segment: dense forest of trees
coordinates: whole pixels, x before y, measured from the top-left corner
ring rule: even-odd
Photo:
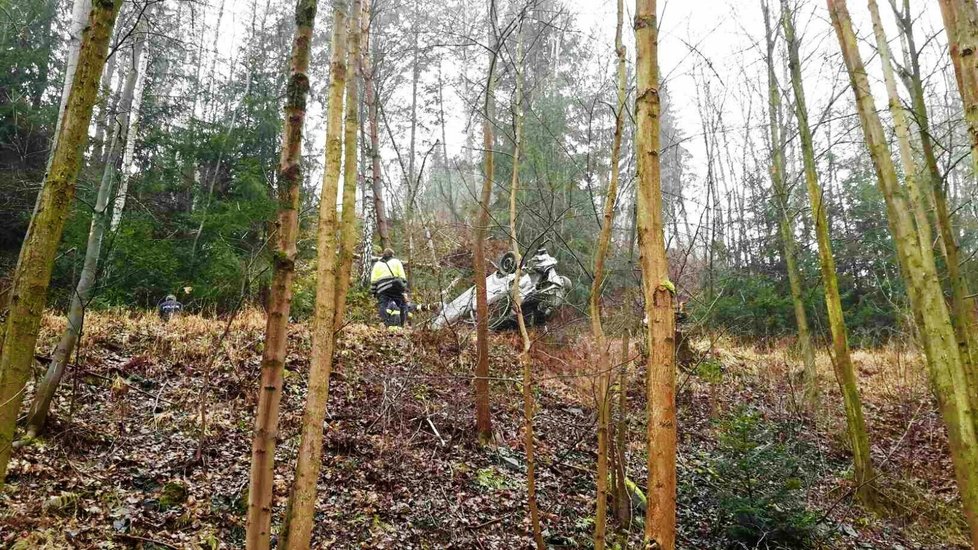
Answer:
[[[198,2],[161,0],[21,0],[0,6],[0,466],[0,484],[17,449],[44,433],[66,373],[77,366],[90,312],[155,308],[161,298],[173,293],[188,312],[227,320],[226,335],[240,311],[255,306],[266,315],[259,374],[249,391],[256,396],[246,523],[248,548],[313,546],[331,388],[340,338],[369,302],[366,277],[375,255],[392,246],[407,267],[414,302],[438,305],[474,283],[474,353],[466,364],[472,380],[472,440],[489,447],[499,442],[490,387],[500,365],[492,352],[485,276],[507,250],[518,260],[510,300],[516,313],[529,540],[539,549],[546,546],[536,488],[537,334],[524,319],[518,285],[525,258],[545,246],[574,285],[546,338],[589,339],[595,383],[595,548],[611,547],[610,526],[630,522],[625,435],[627,367],[642,367],[644,541],[663,549],[677,548],[677,446],[681,446],[676,351],[689,338],[725,339],[769,348],[783,345],[806,412],[814,418],[838,395],[853,496],[865,509],[883,513],[889,502],[878,480],[888,458],[880,454],[857,351],[904,344],[918,348],[947,438],[947,453],[973,546],[978,547],[978,163],[978,9],[974,0],[916,2],[757,0],[729,9],[740,22],[736,62],[721,67],[708,35],[665,51],[659,41],[678,26],[655,0],[617,1],[617,18],[588,22],[563,0],[267,0]],[[289,354],[289,327],[308,324],[307,385],[287,510],[274,513],[274,477]],[[46,312],[66,319],[51,350],[37,344]],[[817,355],[826,352],[835,385],[820,382]],[[200,400],[201,442],[206,433],[204,398]]]
[[[192,289],[185,299],[194,309],[226,311],[237,302],[245,278],[249,301],[266,297],[272,273],[260,266],[271,255],[266,224],[275,209],[276,170],[289,49],[290,10],[276,2],[234,8],[242,29],[234,36],[222,36],[232,9],[152,2],[123,7],[93,118],[88,161],[80,174],[79,199],[66,223],[64,246],[54,270],[52,301],[67,307],[81,271],[100,181],[109,178],[113,229],[105,236],[91,300],[101,306],[149,306],[174,288]],[[771,136],[758,125],[740,129],[723,120],[725,110],[765,111],[764,75],[744,62],[742,86],[723,81],[692,53],[702,128],[679,127],[666,80],[663,95],[663,164],[666,231],[689,292],[714,325],[746,337],[776,337],[791,334],[795,323],[780,234],[784,208],[796,228],[798,289],[815,338],[827,337],[830,324],[812,287],[820,280],[814,223],[802,208],[804,159],[789,95],[782,116],[786,170],[784,198],[772,203],[764,151]],[[364,68],[362,174],[358,192],[363,217],[374,228],[375,196],[385,211],[380,229],[408,245],[422,263],[431,263],[426,237],[473,214],[481,172],[475,119],[457,117],[459,108],[479,109],[473,49],[482,39],[473,21],[441,19],[419,3],[375,6]],[[608,157],[615,120],[607,105],[614,86],[610,72],[567,60],[610,57],[594,41],[553,30],[573,23],[561,6],[538,2],[525,32],[536,43],[524,56],[528,95],[522,170],[527,176],[520,205],[536,213],[519,225],[520,234],[534,236],[553,226],[555,247],[577,279],[587,274],[577,261],[588,256],[591,232],[599,226],[602,190],[609,178]],[[850,338],[856,344],[885,342],[906,327],[904,286],[890,252],[893,246],[884,221],[885,203],[874,186],[873,166],[853,138],[855,120],[847,114],[838,75],[829,91],[834,99],[810,114],[814,147]],[[5,39],[2,262],[8,271],[14,262],[47,158],[68,45],[45,29],[70,31],[66,7],[53,2],[25,2],[12,9]],[[921,82],[919,104],[928,109],[926,165],[945,182],[934,208],[953,216],[959,281],[976,278],[968,256],[974,244],[975,209],[969,203],[968,129],[960,122],[961,100],[953,95],[925,96],[929,82]],[[949,61],[932,67],[935,43],[927,36],[908,42],[922,51],[897,51],[893,61],[901,87],[924,75],[945,85],[955,78]],[[329,10],[314,36],[311,104],[322,113]],[[628,199],[615,212],[619,225],[608,285],[631,284],[626,274]],[[631,134],[625,131],[622,148],[622,197],[633,192],[634,159]],[[311,175],[323,170],[319,139],[312,139],[301,155]],[[789,93],[783,42],[776,40],[778,90]],[[297,314],[312,312],[311,284],[300,275]],[[505,235],[506,199],[493,203],[493,231]],[[457,46],[441,44],[438,26],[467,30]],[[507,61],[497,72],[499,90],[512,90],[513,70]],[[302,224],[311,224],[315,193],[303,193]],[[501,125],[495,134],[501,148],[512,148],[512,129]],[[132,139],[126,140],[127,119],[133,102],[139,111]],[[314,242],[300,238],[300,258],[312,258]],[[509,155],[498,158],[496,174],[509,174]],[[700,140],[707,158],[694,161],[690,152]],[[374,170],[369,162],[375,140],[380,163]],[[586,304],[585,284],[575,294],[575,303]],[[808,60],[803,72],[822,71]],[[228,40],[241,47],[227,53]],[[919,101],[907,91],[903,102]]]

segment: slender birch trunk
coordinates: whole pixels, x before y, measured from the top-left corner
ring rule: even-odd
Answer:
[[[475,374],[476,426],[477,438],[481,444],[486,445],[492,441],[492,430],[489,403],[489,361],[488,306],[487,302],[485,244],[489,223],[489,211],[493,181],[494,166],[493,151],[493,120],[495,108],[494,88],[498,46],[495,27],[496,23],[496,9],[495,0],[488,0],[489,20],[487,34],[492,47],[489,53],[487,82],[484,103],[483,139],[484,155],[484,171],[477,218],[474,230],[474,242],[473,275],[475,284],[477,331],[477,362]]]
[[[774,68],[775,35],[771,25],[768,5],[766,1],[762,3],[765,26],[766,56],[769,97],[769,130],[771,142],[771,179],[779,217],[779,228],[784,251],[784,257],[798,334],[798,341],[804,364],[805,390],[806,403],[812,411],[818,404],[818,380],[814,353],[803,296],[802,279],[797,262],[797,247],[795,239],[793,216],[790,210],[790,195],[785,181],[786,173],[786,162],[784,153],[785,143],[782,133],[783,121],[780,92]]]
[[[595,550],[604,550],[606,542],[607,491],[608,477],[609,433],[611,429],[610,395],[611,377],[611,363],[609,346],[601,319],[601,296],[605,273],[605,263],[609,248],[619,185],[621,148],[625,112],[626,90],[626,50],[622,38],[624,11],[623,0],[617,0],[617,11],[615,45],[617,60],[617,95],[615,117],[615,126],[610,163],[611,174],[604,203],[602,223],[595,250],[592,282],[589,298],[589,312],[591,329],[598,355],[597,367],[598,395],[598,445],[596,509],[594,539]]]
[[[300,194],[304,178],[301,161],[303,130],[310,84],[308,76],[312,38],[318,5],[317,0],[298,0],[295,13],[295,34],[293,40],[289,81],[287,85],[282,147],[280,155],[278,186],[278,211],[275,230],[275,262],[268,306],[258,403],[253,441],[248,503],[246,545],[249,550],[262,550],[270,547],[274,475],[274,456],[278,433],[278,420],[283,388],[283,374],[288,348],[288,327],[297,252],[298,221],[301,204]]]
[[[360,23],[362,8],[361,0],[353,0],[349,22],[348,77],[346,83],[346,112],[344,132],[344,163],[342,199],[342,212],[340,226],[340,247],[338,261],[335,302],[334,332],[343,326],[347,293],[350,286],[354,248],[356,247],[356,211],[355,207],[358,166],[359,91],[361,27]]]
[[[649,346],[647,397],[648,502],[645,525],[646,544],[657,544],[661,550],[674,550],[676,537],[676,450],[677,444],[675,390],[675,345],[674,288],[669,279],[668,263],[665,246],[660,171],[660,116],[656,0],[636,0],[634,28],[636,37],[636,134],[635,141],[639,248],[646,316],[650,319],[646,330]]]
[[[904,191],[900,186],[883,127],[876,110],[865,68],[859,54],[857,42],[845,0],[826,0],[848,71],[867,145],[877,173],[879,186],[886,202],[890,227],[894,237],[902,273],[905,278],[928,364],[931,380],[948,433],[948,439],[963,507],[971,532],[973,545],[978,546],[978,443],[969,385],[932,256],[923,254]]]
[[[418,189],[420,179],[415,173],[417,118],[418,86],[420,77],[419,56],[418,1],[414,0],[412,34],[412,71],[410,121],[408,163],[407,171],[405,175],[407,180],[407,198],[405,202],[403,223],[404,233],[407,238],[407,273],[410,277],[414,261],[414,241],[413,222],[415,206],[415,199]]]
[[[95,163],[102,160],[105,147],[105,135],[109,124],[109,120],[115,106],[114,95],[112,87],[112,78],[115,72],[118,58],[118,52],[109,56],[101,78],[100,91],[100,96],[97,105],[99,113],[96,120],[93,151],[91,157]]]
[[[6,322],[5,341],[0,358],[0,485],[5,477],[11,452],[16,420],[23,400],[23,392],[31,370],[41,317],[45,304],[53,266],[69,210],[74,199],[77,176],[83,161],[83,153],[107,53],[109,39],[123,0],[97,0],[92,7],[79,49],[78,62],[59,133],[47,173],[38,198],[36,208],[24,240],[12,281],[8,318]]]
[[[807,188],[814,221],[827,314],[832,342],[832,352],[831,357],[834,371],[843,399],[847,422],[847,430],[853,458],[857,496],[867,506],[877,506],[878,500],[871,451],[854,367],[848,342],[835,261],[830,238],[826,204],[823,199],[823,191],[819,183],[813,137],[808,118],[807,103],[802,80],[799,46],[795,31],[793,17],[788,0],[781,0],[782,10],[782,23],[787,43],[791,79]]]
[[[115,197],[109,229],[113,233],[117,232],[121,222],[128,195],[129,183],[134,173],[135,150],[142,110],[142,104],[147,74],[146,75],[149,55],[149,44],[145,38],[145,27],[143,33],[143,52],[139,58],[138,71],[134,87],[134,94],[128,114],[128,121],[125,144],[123,151],[119,187]],[[149,13],[147,9],[147,18]]]
[[[132,52],[132,68],[129,72],[123,87],[118,112],[114,113],[108,156],[101,178],[92,215],[82,271],[71,299],[66,327],[56,348],[44,378],[38,385],[28,417],[27,435],[33,436],[43,431],[53,398],[80,337],[84,321],[85,310],[92,298],[92,291],[96,281],[103,240],[107,226],[109,201],[117,175],[120,152],[123,143],[127,144],[135,137],[126,119],[139,108],[135,98],[140,70],[145,70],[146,23],[144,17],[140,22]]]
[[[83,33],[90,21],[89,17],[92,10],[92,0],[74,0],[72,4],[72,10],[69,29],[68,51],[65,69],[65,79],[63,84],[61,98],[51,148],[52,152],[56,149],[71,92],[75,79],[74,75],[79,65],[79,59],[83,38]],[[53,153],[50,158],[53,159]]]
[[[347,75],[347,26],[348,4],[346,0],[333,0],[332,56],[327,117],[326,162],[320,205],[318,232],[317,277],[317,290],[312,329],[313,343],[307,397],[303,419],[294,484],[286,520],[287,526],[282,547],[291,550],[305,550],[310,548],[317,495],[317,485],[322,463],[323,424],[326,414],[334,347],[334,323],[338,245],[337,238],[337,195],[341,164],[343,129],[343,97]]]

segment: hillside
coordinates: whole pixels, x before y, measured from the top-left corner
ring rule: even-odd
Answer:
[[[85,342],[55,407],[55,419],[46,435],[17,451],[0,502],[0,546],[14,548],[241,548],[251,437],[263,326],[262,312],[248,310],[236,319],[222,342],[227,322],[188,315],[164,326],[152,315],[128,312],[89,315]],[[825,357],[820,357],[827,410],[813,416],[798,411],[785,367],[791,360],[780,347],[762,351],[706,340],[696,344],[705,359],[680,376],[680,548],[731,548],[739,530],[759,528],[758,519],[785,512],[770,540],[811,535],[821,548],[964,548],[966,531],[956,498],[945,439],[917,355],[893,349],[857,353],[883,489],[889,500],[882,518],[853,505],[838,399]],[[466,335],[436,335],[417,330],[393,331],[355,324],[342,330],[332,383],[314,540],[320,548],[528,548],[519,374],[514,362],[515,339],[497,334],[492,347],[492,411],[499,449],[479,449],[472,441],[471,357],[474,351]],[[590,547],[594,508],[595,415],[591,378],[583,371],[589,351],[584,339],[555,344],[540,334],[534,357],[537,382],[538,487],[546,540],[553,548]],[[276,524],[285,506],[298,436],[309,342],[306,326],[299,324],[292,334],[276,476]],[[644,487],[643,377],[634,367],[629,374],[630,478]],[[41,350],[50,349],[62,319],[51,315],[44,322]],[[640,541],[641,526],[631,526],[631,543]],[[206,436],[201,438],[201,410],[206,418]]]

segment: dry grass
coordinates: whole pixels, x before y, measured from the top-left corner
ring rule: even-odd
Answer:
[[[945,544],[964,544],[964,527],[952,477],[944,431],[929,389],[926,369],[918,352],[906,346],[897,346],[853,352],[876,461],[880,466],[883,488],[896,502],[883,522],[849,505],[840,507],[833,518],[870,529],[882,541],[891,530],[914,547],[941,548]],[[822,352],[816,357],[823,402],[813,415],[800,406],[802,389],[796,375],[801,363],[785,343],[761,348],[747,346],[722,338],[702,338],[693,345],[719,373],[715,378],[704,369],[693,368],[679,374],[680,429],[686,445],[710,444],[713,420],[743,403],[757,404],[772,418],[796,419],[825,454],[823,479],[813,498],[815,508],[827,507],[850,487],[845,470],[848,458],[843,411],[829,356]],[[77,362],[86,367],[97,361],[124,370],[142,365],[150,376],[179,375],[164,395],[181,404],[173,411],[150,415],[154,424],[192,434],[199,432],[196,411],[197,384],[189,382],[202,379],[228,386],[248,388],[262,351],[265,315],[261,309],[246,309],[236,315],[224,339],[229,320],[183,315],[164,325],[153,312],[112,311],[89,314]],[[534,344],[533,359],[545,409],[565,411],[578,407],[587,413],[578,421],[586,432],[595,405],[593,346],[588,336],[577,336],[554,341],[543,337]],[[351,392],[363,385],[360,371],[349,363],[385,364],[391,360],[376,347],[391,337],[371,326],[352,325],[344,329],[336,367]],[[419,368],[409,364],[419,357],[440,357],[442,367],[458,374],[457,386],[462,395],[467,387],[463,376],[473,343],[415,332],[404,358],[407,376]],[[253,404],[251,391],[240,395],[235,409],[229,396],[212,397],[208,414],[215,441],[232,431],[240,439],[251,430],[240,412]],[[644,407],[644,367],[632,366],[629,378],[629,406],[635,433],[641,433]],[[493,361],[496,376],[514,376],[507,367],[517,340],[506,334],[495,338]],[[45,315],[39,351],[43,354],[52,349],[65,322],[61,315]],[[308,327],[301,323],[292,329],[290,360],[303,364],[309,353]],[[538,420],[544,451],[549,447],[548,433],[561,428],[542,413]],[[505,405],[497,404],[515,419],[519,416],[518,401]],[[612,363],[620,364],[620,341],[612,340]],[[284,422],[284,429],[295,431],[297,417]],[[452,407],[468,410],[464,394]],[[424,400],[424,407],[444,407],[445,403]],[[518,428],[506,437],[519,446]],[[497,386],[513,392],[511,382],[499,380]],[[439,430],[447,431],[446,420],[438,420]],[[208,364],[213,364],[213,374],[203,371]],[[633,446],[637,458],[642,446]],[[178,380],[185,371],[188,381]],[[633,354],[639,348],[633,338]]]

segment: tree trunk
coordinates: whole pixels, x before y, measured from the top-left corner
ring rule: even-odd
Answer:
[[[100,93],[98,104],[99,113],[96,120],[96,127],[93,142],[92,162],[98,162],[102,160],[105,149],[105,137],[111,116],[116,106],[112,85],[112,77],[115,72],[117,61],[119,56],[117,52],[109,56],[101,78]]]
[[[359,96],[358,78],[360,73],[360,47],[361,35],[360,20],[362,8],[361,0],[353,0],[349,25],[348,77],[346,83],[346,115],[344,133],[344,162],[342,212],[335,304],[334,332],[342,327],[344,320],[347,293],[350,286],[354,248],[356,247],[356,195],[358,164]]]
[[[971,142],[973,174],[978,178],[978,87],[978,8],[973,1],[951,0],[939,0],[950,47],[950,53],[955,72]],[[972,388],[972,408],[978,411],[978,324],[973,298],[968,290],[960,268],[957,245],[954,238],[946,195],[938,177],[933,183],[937,211],[948,267],[948,273],[952,289],[952,304],[956,336],[962,357],[966,362],[966,369]],[[921,96],[920,106],[915,98],[915,109],[925,117],[917,120],[926,121],[926,110]],[[925,145],[925,155],[931,143],[929,133]],[[915,79],[920,82],[919,68],[915,64],[916,74]],[[978,417],[974,421],[978,432]],[[929,156],[934,157],[932,148]],[[936,160],[932,163],[936,168]]]
[[[367,115],[369,119],[369,127],[371,170],[371,184],[377,228],[381,243],[381,248],[386,249],[391,247],[390,229],[383,192],[381,162],[379,143],[378,100],[376,90],[376,46],[371,43],[369,32],[373,21],[373,5],[370,0],[366,0],[368,3],[366,12],[371,15],[367,17],[364,41],[366,48],[363,58],[363,72],[365,84],[365,101],[367,105]],[[365,258],[364,262],[369,262],[369,258]]]
[[[893,234],[902,273],[907,282],[908,292],[927,360],[932,383],[947,430],[949,444],[965,514],[971,530],[973,545],[978,546],[978,443],[970,394],[976,389],[969,386],[932,256],[923,254],[907,201],[899,184],[896,171],[870,89],[867,73],[861,59],[845,0],[827,0],[829,9],[854,91],[857,108],[869,151],[877,173],[879,186],[886,202],[890,227]]]
[[[407,238],[407,268],[409,277],[413,268],[414,256],[413,222],[416,196],[420,182],[420,178],[415,173],[418,85],[420,76],[419,59],[418,1],[414,0],[412,34],[412,72],[409,147],[407,171],[405,175],[407,180],[407,199],[405,203],[403,225],[404,234]]]
[[[964,110],[964,116],[971,143],[973,172],[978,177],[978,49],[978,8],[973,0],[939,0],[941,10],[947,34],[951,57]]]
[[[615,452],[617,469],[616,483],[613,488],[614,494],[613,500],[617,516],[620,531],[619,535],[622,539],[627,538],[627,529],[631,521],[631,505],[626,483],[627,475],[627,434],[628,430],[627,415],[627,373],[630,362],[629,349],[630,332],[626,330],[622,337],[621,363],[618,384],[618,422],[615,428],[616,448]]]
[[[646,544],[657,544],[661,550],[674,550],[676,537],[676,448],[677,444],[675,390],[674,329],[674,288],[669,279],[668,263],[665,246],[660,173],[660,115],[659,78],[657,60],[657,31],[656,0],[636,0],[634,27],[636,40],[636,132],[635,137],[638,232],[645,310],[648,319],[647,336],[649,344],[647,403],[648,502],[645,525]]]
[[[140,37],[144,51],[138,57],[137,74],[134,86],[134,94],[128,112],[128,121],[126,137],[122,158],[119,187],[115,197],[110,226],[110,231],[115,233],[118,229],[121,222],[128,194],[128,186],[135,169],[134,165],[135,159],[134,154],[139,127],[149,54],[149,45],[146,41],[145,22]],[[149,17],[149,9],[146,10],[145,17]]]
[[[278,433],[278,420],[283,388],[283,374],[288,348],[288,328],[295,268],[303,176],[301,160],[303,129],[310,83],[308,76],[312,38],[318,4],[317,0],[301,0],[296,4],[295,21],[296,28],[292,48],[290,74],[287,86],[282,147],[280,155],[278,186],[278,210],[275,231],[274,273],[269,295],[264,347],[261,366],[262,372],[253,441],[248,503],[246,544],[249,550],[268,549],[270,545],[274,474],[274,456]]]
[[[312,329],[313,348],[311,357],[307,399],[304,412],[295,478],[289,509],[283,547],[290,550],[304,550],[310,548],[317,494],[317,484],[322,462],[323,423],[326,413],[334,347],[334,323],[337,265],[337,195],[341,164],[343,125],[343,97],[347,75],[347,23],[348,3],[344,0],[333,0],[332,55],[327,118],[326,157],[318,230],[317,277],[317,290]]]
[[[71,91],[75,80],[74,76],[79,64],[79,59],[83,38],[83,34],[90,21],[89,17],[92,10],[92,0],[73,0],[69,31],[68,50],[65,68],[65,76],[51,148],[52,152],[56,149],[67,107]],[[53,161],[53,153],[49,158]]]
[[[134,69],[129,72],[123,88],[118,110],[113,118],[108,160],[104,166],[91,221],[82,270],[70,303],[66,327],[56,348],[43,380],[38,384],[28,418],[28,435],[33,436],[43,431],[53,398],[80,337],[84,321],[85,311],[92,297],[92,290],[98,275],[98,266],[106,226],[108,205],[117,173],[117,168],[123,141],[127,144],[134,136],[124,118],[124,114],[134,113],[138,107],[138,101],[134,99],[138,77],[135,67],[145,71],[144,53],[145,39],[145,24],[141,23],[132,52],[132,65]]]
[[[476,423],[477,438],[481,444],[486,445],[492,441],[492,432],[489,403],[489,361],[488,306],[487,302],[485,244],[489,223],[489,212],[494,170],[493,147],[493,120],[495,107],[494,92],[496,62],[499,45],[495,30],[496,18],[496,9],[495,0],[489,0],[489,22],[487,32],[489,41],[492,45],[489,53],[487,81],[484,104],[483,138],[484,156],[484,172],[477,219],[474,230],[474,242],[473,275],[475,284],[477,331],[477,362],[475,375]]]
[[[11,452],[16,420],[22,403],[25,385],[31,369],[37,337],[55,259],[67,217],[74,198],[77,176],[83,161],[83,152],[107,52],[109,39],[122,1],[99,0],[93,5],[82,39],[78,57],[78,68],[74,73],[63,121],[32,219],[24,240],[12,281],[9,315],[6,322],[5,341],[0,359],[0,483],[4,480]]]
[[[925,98],[919,59],[919,51],[916,46],[908,0],[904,0],[902,13],[898,12],[895,3],[893,6],[906,49],[910,74],[906,78],[912,98],[913,118],[917,124],[919,137],[927,170],[920,175],[922,186],[926,186],[934,198],[935,220],[941,236],[941,248],[944,255],[947,275],[952,292],[952,319],[959,347],[962,357],[966,357],[973,369],[978,365],[978,325],[975,318],[975,311],[967,281],[962,273],[959,247],[948,203],[947,188],[937,162]]]
[[[852,451],[858,498],[865,504],[872,507],[878,504],[874,470],[857,381],[849,347],[834,256],[830,238],[826,204],[823,200],[823,192],[819,183],[812,131],[809,124],[806,99],[802,81],[799,47],[788,0],[782,0],[782,21],[787,43],[792,87],[795,98],[795,111],[800,139],[807,188],[814,221],[828,319],[832,342],[832,361],[835,374],[843,397],[850,447]]]
[[[771,143],[771,179],[779,216],[779,226],[784,252],[784,256],[797,328],[799,345],[804,363],[804,372],[806,391],[806,404],[814,411],[818,400],[818,381],[813,347],[803,298],[802,279],[797,262],[793,216],[790,211],[790,193],[785,182],[786,166],[784,151],[786,144],[782,134],[783,125],[780,92],[774,69],[775,35],[770,22],[768,3],[763,1],[762,8],[765,23],[766,54],[769,97],[769,127]]]
[[[522,258],[517,237],[517,199],[519,191],[520,179],[519,171],[522,142],[523,110],[523,45],[522,22],[520,20],[517,39],[516,68],[516,88],[514,100],[513,124],[515,131],[509,210],[510,220],[510,239],[512,251],[516,258],[516,269],[511,287],[511,297],[522,342],[522,346],[519,356],[523,379],[522,384],[524,416],[524,442],[527,464],[527,497],[532,535],[537,549],[542,550],[545,546],[543,539],[539,515],[536,490],[535,449],[533,420],[535,407],[533,395],[532,366],[530,356],[531,343],[522,309],[522,296],[520,292],[520,281],[522,274]]]
[[[611,174],[604,203],[602,223],[595,250],[592,283],[589,296],[589,312],[591,329],[598,355],[597,361],[598,444],[596,507],[594,542],[595,550],[604,550],[606,541],[607,491],[608,477],[609,433],[611,429],[610,392],[612,370],[609,345],[603,327],[601,317],[601,296],[605,272],[605,263],[609,248],[619,185],[621,148],[625,112],[626,90],[626,50],[622,40],[624,9],[623,0],[618,0],[615,45],[617,60],[617,97],[615,115],[615,126],[610,163]]]

